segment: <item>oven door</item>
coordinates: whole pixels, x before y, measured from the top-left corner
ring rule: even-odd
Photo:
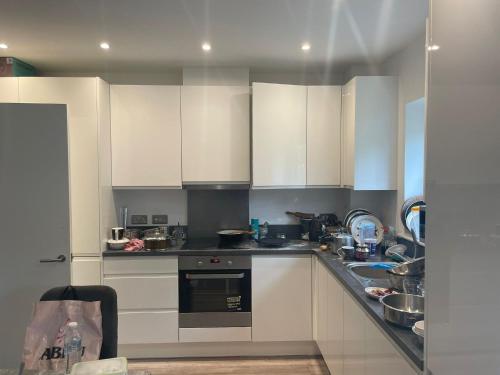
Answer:
[[[232,327],[251,327],[251,269],[241,269],[219,270],[179,270],[179,328]]]

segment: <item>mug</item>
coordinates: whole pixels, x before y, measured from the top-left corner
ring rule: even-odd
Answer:
[[[355,250],[353,246],[344,246],[337,250],[337,254],[343,258],[344,259],[349,258],[353,258],[355,254]]]
[[[115,240],[122,240],[124,236],[124,228],[120,227],[115,227],[111,229],[112,233],[112,239]]]

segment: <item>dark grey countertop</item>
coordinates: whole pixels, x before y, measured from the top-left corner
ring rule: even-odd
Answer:
[[[347,269],[337,257],[330,252],[319,252],[318,244],[306,241],[291,241],[287,247],[279,248],[266,248],[254,243],[250,248],[242,249],[219,249],[216,244],[199,244],[195,243],[191,246],[187,244],[173,247],[165,251],[150,251],[128,252],[118,250],[102,252],[104,257],[129,257],[152,256],[187,255],[270,255],[316,254],[321,261],[371,317],[376,324],[386,333],[414,364],[418,368],[423,371],[423,348],[417,341],[416,335],[409,329],[405,329],[394,325],[386,321],[383,317],[383,306],[377,301],[368,298],[364,292],[364,286],[349,273]]]
[[[318,248],[318,243],[299,240],[291,240],[285,247],[275,248],[264,247],[255,242],[244,244],[242,248],[232,249],[223,249],[218,247],[217,240],[202,240],[198,241],[192,241],[187,243],[172,247],[164,251],[143,251],[129,252],[121,250],[108,250],[103,252],[103,257],[121,257],[150,256],[188,255],[200,256],[205,255],[255,255],[292,254],[312,254],[314,250]]]

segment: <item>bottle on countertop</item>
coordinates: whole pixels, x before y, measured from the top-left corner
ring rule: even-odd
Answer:
[[[259,233],[260,229],[259,224],[259,219],[257,218],[252,218],[251,221],[251,229],[253,233],[252,232],[252,237],[254,240],[258,240],[259,238]]]
[[[74,364],[81,362],[82,350],[82,338],[78,326],[78,322],[70,322],[66,325],[64,344],[65,342],[65,350],[64,348],[66,363],[66,373],[69,374]]]

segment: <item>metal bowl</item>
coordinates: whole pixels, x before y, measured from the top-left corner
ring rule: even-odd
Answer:
[[[421,257],[416,259],[407,261],[395,267],[388,271],[389,273],[405,276],[416,276],[423,275],[425,271],[425,257]]]
[[[384,318],[390,322],[403,327],[410,328],[418,321],[424,319],[424,297],[410,294],[392,294],[381,298],[380,301],[384,308]]]

